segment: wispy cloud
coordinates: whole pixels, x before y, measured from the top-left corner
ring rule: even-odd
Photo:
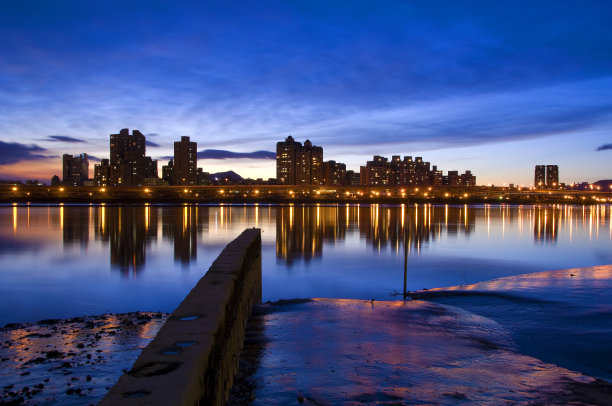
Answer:
[[[262,150],[253,152],[235,152],[226,150],[210,149],[199,151],[197,155],[198,159],[238,159],[242,158],[257,159],[276,159],[276,152],[266,151]]]
[[[148,140],[146,140],[146,146],[149,147],[159,147],[159,144],[156,143],[152,141]]]
[[[604,144],[599,146],[596,150],[597,151],[612,150],[612,143],[610,144]]]
[[[85,143],[86,141],[76,138],[68,136],[62,135],[49,135],[46,140],[49,141],[65,142],[72,143]]]
[[[18,143],[9,143],[0,141],[0,165],[5,165],[14,163],[25,160],[31,160],[46,159],[50,157],[47,155],[43,155],[47,150],[36,145],[26,145]]]

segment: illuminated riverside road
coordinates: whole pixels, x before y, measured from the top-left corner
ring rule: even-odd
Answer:
[[[589,191],[561,190],[476,186],[423,186],[419,187],[395,186],[336,186],[332,187],[318,186],[258,185],[190,186],[151,186],[129,187],[88,187],[13,185],[0,185],[0,201],[8,202],[47,201],[75,201],[118,202],[125,201],[156,202],[216,202],[229,201],[233,202],[302,201],[315,202],[319,201],[352,202],[416,201],[423,202],[507,202],[528,204],[533,203],[562,203],[595,204],[612,201],[612,190],[599,190],[595,187]]]

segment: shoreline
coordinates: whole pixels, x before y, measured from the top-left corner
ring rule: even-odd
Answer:
[[[151,340],[168,317],[168,313],[154,312],[133,312],[126,313],[41,320],[35,323],[10,323],[0,329],[0,404],[21,404],[60,403],[70,405],[93,404],[99,402],[125,369],[130,368],[142,349]]]
[[[385,204],[502,204],[567,204],[590,205],[612,202],[612,191],[591,191],[557,190],[499,187],[469,186],[429,186],[413,187],[385,186],[342,186],[332,187],[318,186],[256,185],[196,186],[93,187],[43,186],[17,185],[0,185],[0,203],[47,203],[52,204],[73,203],[124,204],[148,204],[152,203],[167,204],[199,203],[206,204],[222,203],[253,204]]]

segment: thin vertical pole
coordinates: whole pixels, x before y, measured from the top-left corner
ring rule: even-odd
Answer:
[[[404,299],[406,299],[407,293],[407,273],[408,251],[408,244],[407,229],[406,224],[409,217],[410,216],[405,216],[406,220],[404,223],[404,228],[403,232],[404,236],[404,266],[403,295]]]

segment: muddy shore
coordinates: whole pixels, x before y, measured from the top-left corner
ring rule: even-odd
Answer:
[[[98,316],[77,317],[63,320],[51,319],[25,324],[9,324],[0,330],[0,405],[49,405],[53,404],[82,405],[95,404],[101,400],[125,369],[129,369],[141,351],[155,335],[169,314],[158,312],[133,312],[121,314],[105,314]]]

